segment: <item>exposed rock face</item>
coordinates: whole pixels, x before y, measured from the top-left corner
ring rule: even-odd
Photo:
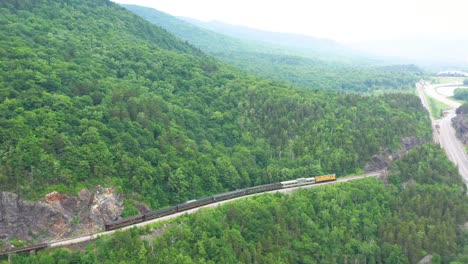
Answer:
[[[461,140],[463,144],[467,145],[468,143],[468,113],[463,113],[461,114],[457,114],[457,116],[453,118],[452,119],[452,124],[456,131],[457,137]]]
[[[392,153],[387,149],[381,150],[379,154],[373,156],[371,162],[365,165],[364,170],[368,172],[380,170],[387,168],[391,162],[398,159],[410,150],[427,142],[426,141],[418,138],[412,137],[407,138],[402,138],[402,148],[398,151]]]
[[[53,192],[46,195],[43,201],[35,202],[30,202],[22,200],[16,194],[7,192],[0,192],[0,240],[8,241],[14,238],[24,240],[38,240],[37,242],[45,240],[65,238],[74,235],[91,233],[103,228],[104,223],[115,219],[122,213],[123,207],[123,197],[111,188],[104,188],[97,186],[93,192],[83,188],[78,197],[67,196],[57,192]]]
[[[428,255],[426,256],[421,260],[417,263],[420,264],[431,264],[432,262],[433,255],[432,257],[432,255]]]

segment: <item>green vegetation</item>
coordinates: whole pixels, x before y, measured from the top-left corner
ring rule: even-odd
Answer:
[[[17,239],[13,239],[10,241],[11,245],[12,245],[16,247],[23,247],[28,244],[27,241],[22,241]]]
[[[468,101],[468,89],[464,88],[458,88],[454,90],[454,95],[453,97],[458,100],[464,101]]]
[[[428,254],[434,255],[433,263],[466,263],[468,256],[465,246],[467,235],[460,226],[468,220],[466,188],[453,165],[437,145],[426,145],[409,152],[403,159],[392,164],[389,184],[370,179],[298,191],[289,195],[278,194],[257,196],[226,204],[216,208],[202,210],[195,214],[179,217],[167,225],[158,224],[153,228],[134,229],[99,239],[80,253],[61,249],[44,251],[33,257],[15,256],[14,263],[51,263],[57,261],[92,263],[113,263],[117,262],[136,263],[347,263],[415,263]]]
[[[431,97],[426,94],[426,98],[428,102],[431,114],[434,119],[438,119],[442,117],[443,117],[443,110],[448,109],[451,107]]]
[[[236,34],[229,36],[224,35],[205,29],[178,19],[169,15],[150,8],[131,5],[123,5],[124,7],[181,38],[193,44],[206,52],[247,72],[274,79],[290,82],[302,87],[317,89],[330,89],[351,92],[385,92],[398,90],[408,92],[412,90],[415,84],[423,75],[422,70],[412,65],[401,65],[381,67],[357,65],[357,59],[350,59],[349,52],[344,55],[341,47],[331,41],[301,37],[301,36],[276,33],[256,32],[251,32]],[[284,44],[276,44],[278,39],[283,40]],[[268,41],[260,43],[259,38]],[[230,31],[240,31],[235,28]],[[239,39],[237,36],[245,36]],[[304,47],[306,44],[309,48]]]
[[[398,190],[391,201],[391,216],[385,218],[385,222],[380,229],[380,236],[385,244],[399,245],[411,264],[419,261],[425,254],[440,255],[443,264],[455,259],[464,264],[468,259],[468,252],[464,248],[467,243],[462,225],[468,221],[468,212],[466,190],[466,186],[462,181],[455,166],[448,160],[442,149],[435,145],[427,145],[409,152],[402,160],[392,164],[390,182],[398,188]]]
[[[464,102],[461,106],[456,109],[456,114],[459,115],[463,115],[468,114],[468,102]]]
[[[438,84],[442,84],[458,82],[464,82],[465,78],[463,77],[433,77],[431,81],[433,83]]]
[[[267,81],[240,73],[218,62],[162,30],[109,1],[81,0],[61,1],[44,0],[40,1],[0,1],[0,184],[2,191],[13,191],[31,199],[37,198],[52,190],[76,194],[77,188],[98,184],[115,187],[155,208],[242,187],[325,173],[347,174],[360,170],[380,148],[399,149],[401,137],[430,138],[429,121],[417,97],[407,94],[372,96],[349,95],[332,92],[293,88],[282,83]],[[135,212],[134,207],[126,209],[126,215]]]

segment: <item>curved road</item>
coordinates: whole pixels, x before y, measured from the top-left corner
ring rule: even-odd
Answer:
[[[134,227],[139,227],[147,225],[153,223],[170,219],[175,218],[184,214],[190,214],[196,212],[202,208],[214,207],[219,205],[252,196],[259,195],[266,193],[290,193],[295,191],[298,189],[304,189],[313,188],[325,185],[347,182],[353,180],[357,180],[369,177],[376,177],[380,175],[386,171],[377,171],[375,172],[342,178],[337,179],[336,181],[310,185],[292,188],[276,190],[272,191],[254,194],[246,196],[239,197],[232,199],[210,204],[178,213],[155,219],[141,223],[136,224],[125,227],[117,230],[107,231],[99,233],[88,235],[83,236],[75,238],[53,241],[49,242],[49,247],[58,247],[85,242],[98,238],[99,236],[112,234],[116,232],[121,230],[125,230]]]
[[[440,133],[438,136],[438,140],[445,151],[450,160],[457,165],[459,172],[468,187],[468,158],[463,145],[456,136],[455,130],[452,126],[451,119],[456,116],[455,109],[461,105],[461,104],[452,100],[441,94],[437,93],[436,88],[456,85],[454,84],[450,84],[434,86],[426,83],[421,82],[416,85],[423,104],[427,108],[428,106],[423,90],[426,91],[427,95],[443,103],[452,107],[446,116],[438,121],[440,128]]]

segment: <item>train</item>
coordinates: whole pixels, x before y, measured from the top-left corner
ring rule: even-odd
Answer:
[[[336,180],[336,174],[329,174],[320,176],[307,178],[301,178],[294,180],[280,182],[251,187],[223,193],[195,200],[191,200],[178,205],[154,211],[151,211],[144,214],[125,218],[110,222],[105,224],[105,230],[108,231],[154,219],[184,211],[194,208],[213,203],[258,193],[282,189],[294,188],[305,185],[318,184],[323,182],[334,181]],[[34,250],[40,250],[49,247],[49,244],[38,244],[19,248],[15,248],[0,252],[0,256],[23,252],[26,252]]]
[[[147,221],[169,215],[185,211],[205,205],[231,199],[258,193],[271,191],[275,190],[293,188],[305,185],[317,184],[330,181],[336,181],[336,174],[329,174],[308,178],[300,178],[293,180],[286,181],[268,184],[251,187],[223,193],[195,200],[191,200],[174,206],[138,215],[120,219],[107,223],[104,226],[106,231],[117,229],[127,226]]]

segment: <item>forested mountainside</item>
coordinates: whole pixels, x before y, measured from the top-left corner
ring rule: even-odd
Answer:
[[[153,208],[246,186],[326,173],[335,173],[339,176],[358,171],[382,148],[398,149],[402,138],[411,137],[430,139],[429,120],[417,97],[409,94],[394,94],[382,96],[364,96],[297,88],[247,75],[230,68],[112,2],[103,0],[35,1],[1,1],[0,6],[0,186],[2,191],[11,191],[30,199],[38,199],[52,190],[74,194],[83,188],[98,184],[116,187],[133,199],[143,201]],[[128,205],[125,214],[137,213]]]
[[[206,52],[245,71],[278,80],[287,81],[303,87],[317,89],[328,89],[352,92],[378,92],[395,90],[408,91],[414,88],[414,83],[420,79],[423,73],[421,69],[414,66],[400,65],[383,68],[375,66],[363,65],[356,58],[352,59],[349,53],[343,53],[343,49],[333,42],[319,39],[313,40],[306,38],[301,42],[299,36],[295,36],[291,42],[286,34],[276,33],[238,29],[234,26],[216,27],[210,27],[206,24],[192,20],[192,24],[151,8],[132,5],[124,5],[122,6],[194,45]],[[275,44],[279,38],[284,40],[283,45]],[[204,26],[217,32],[212,31],[198,26]],[[263,37],[264,41],[260,41]]]
[[[457,172],[456,168],[446,157],[442,149],[435,145],[426,145],[410,151],[403,159],[394,163],[387,183],[373,179],[369,179],[297,191],[291,194],[265,194],[236,201],[214,208],[207,209],[150,227],[119,232],[109,237],[101,237],[81,251],[71,252],[67,249],[40,251],[37,256],[28,257],[14,256],[13,263],[52,263],[57,262],[106,263],[124,262],[133,263],[416,263],[426,256],[432,257],[431,263],[468,263],[467,230],[463,225],[468,219],[466,188]]]
[[[248,27],[228,24],[220,21],[210,21],[206,22],[192,18],[184,17],[179,17],[179,19],[186,21],[201,28],[220,33],[234,38],[256,42],[273,44],[277,47],[287,47],[298,51],[302,51],[303,54],[316,55],[324,54],[332,57],[342,53],[344,53],[349,56],[352,52],[352,50],[330,39],[321,38],[285,32],[275,32],[265,31]]]

